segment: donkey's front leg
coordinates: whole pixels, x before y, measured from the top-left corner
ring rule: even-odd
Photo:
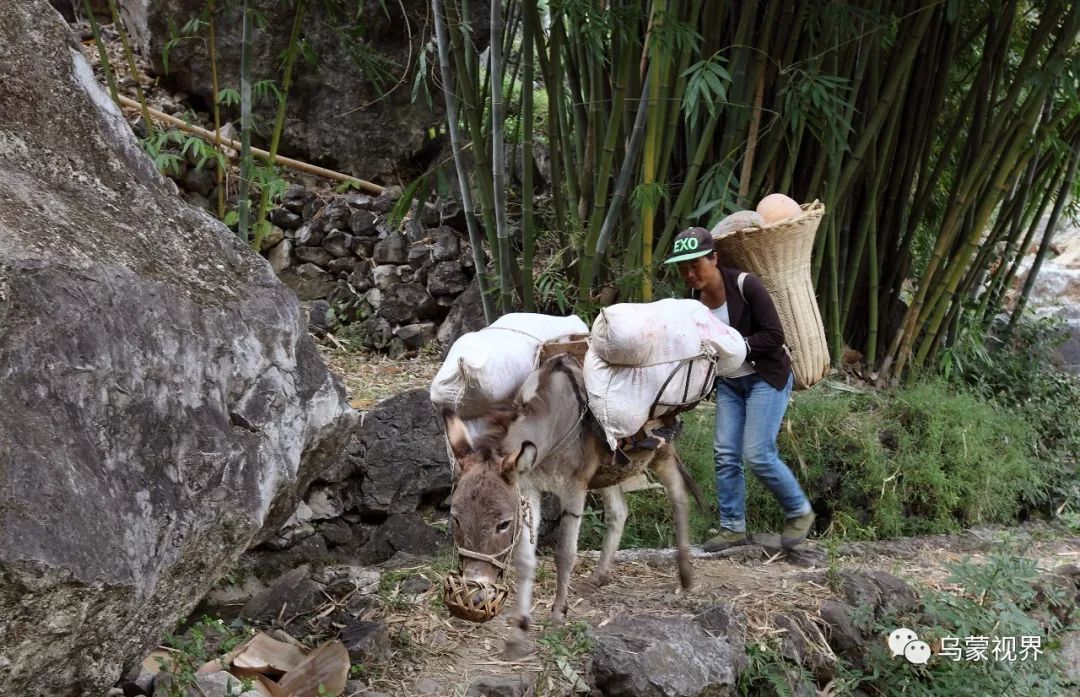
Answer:
[[[619,547],[628,513],[627,505],[620,485],[616,484],[601,490],[604,507],[604,526],[605,530],[601,553],[596,568],[588,581],[596,586],[602,586],[608,582],[612,562]]]
[[[652,466],[665,489],[673,509],[673,518],[675,525],[678,563],[680,582],[683,589],[690,589],[693,584],[693,574],[690,557],[689,540],[688,505],[685,486],[675,450],[669,446],[659,451]]]
[[[504,655],[508,660],[517,660],[531,653],[533,647],[528,637],[534,578],[536,566],[536,548],[540,517],[540,494],[535,491],[522,492],[530,511],[529,521],[523,520],[518,524],[525,526],[516,545],[514,555],[517,584],[517,593],[518,609],[506,641]]]
[[[555,556],[557,575],[557,584],[556,595],[552,608],[552,623],[557,626],[562,624],[568,609],[568,597],[570,581],[576,560],[578,537],[588,488],[582,486],[571,488],[561,493],[560,499],[562,506],[559,530],[559,540]]]

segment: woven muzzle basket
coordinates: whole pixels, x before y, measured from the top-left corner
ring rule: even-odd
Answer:
[[[772,225],[745,228],[713,240],[725,263],[758,276],[772,297],[782,324],[791,356],[796,389],[806,389],[821,380],[830,370],[830,358],[823,324],[814,291],[811,273],[811,260],[815,236],[825,211],[824,205],[818,201],[802,205],[802,215]]]
[[[473,580],[464,579],[460,573],[452,570],[444,578],[444,601],[451,614],[465,620],[480,623],[487,622],[500,614],[509,592],[509,587],[500,581],[493,584],[486,584]]]

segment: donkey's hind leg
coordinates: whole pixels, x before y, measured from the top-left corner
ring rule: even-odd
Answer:
[[[559,527],[559,539],[555,554],[557,574],[557,584],[556,595],[552,608],[552,622],[556,625],[562,624],[568,609],[568,598],[571,575],[576,562],[578,538],[587,492],[586,487],[582,487],[559,493],[562,510]]]
[[[669,445],[658,450],[652,467],[665,489],[673,509],[673,518],[675,525],[679,574],[681,586],[686,590],[693,586],[693,572],[690,558],[689,539],[688,506],[685,486],[674,449]]]
[[[588,582],[596,586],[602,586],[608,582],[612,563],[619,546],[628,514],[628,508],[620,485],[617,484],[600,490],[604,508],[604,522],[605,530],[601,553],[596,567]]]

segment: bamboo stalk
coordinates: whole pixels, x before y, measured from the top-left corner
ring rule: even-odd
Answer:
[[[250,77],[251,65],[252,31],[252,20],[248,5],[248,0],[244,0],[242,7],[242,39],[240,79],[241,125],[240,170],[241,168],[238,198],[238,234],[246,244],[249,240],[249,219],[250,209],[249,190],[252,170],[250,136],[252,128],[252,89]]]
[[[89,0],[82,0],[84,10],[88,18],[99,57],[99,62],[102,68],[110,95],[114,102],[119,105],[119,97],[116,82],[100,31],[96,18],[90,5]]]
[[[216,162],[217,200],[218,219],[225,219],[225,164],[220,155],[221,149],[221,118],[218,97],[220,89],[218,77],[216,45],[216,0],[208,0],[207,10],[208,14],[208,49],[211,74],[212,98],[212,111],[214,123],[214,146],[219,155]]]
[[[1059,173],[1055,171],[1051,173],[1049,185],[1045,187],[1041,202],[1028,222],[1023,240],[1015,250],[1007,271],[1000,281],[991,305],[987,309],[984,322],[989,323],[990,319],[990,312],[994,309],[1000,309],[1007,291],[1017,274],[1021,263],[1037,232],[1047,207],[1054,198],[1054,191],[1059,180]],[[1060,171],[1060,178],[1064,177],[1066,171]]]
[[[645,80],[640,99],[630,141],[626,148],[623,160],[609,207],[596,244],[595,258],[601,258],[606,250],[628,188],[635,169],[636,160],[645,136],[645,125],[647,109],[649,101],[649,80]],[[590,267],[590,276],[583,278],[582,282],[591,287],[595,274],[595,264]]]
[[[975,212],[973,225],[967,237],[951,262],[943,284],[936,285],[930,294],[930,300],[926,305],[925,315],[927,319],[926,337],[922,341],[915,356],[915,367],[922,366],[934,343],[945,314],[967,266],[968,260],[976,248],[983,228],[996,205],[996,197],[993,192],[1005,190],[1007,182],[1026,166],[1027,159],[1031,157],[1030,151],[1026,156],[1019,156],[1026,138],[1026,132],[1033,124],[1026,116],[1015,129],[1012,144],[1001,157],[997,174]],[[1041,98],[1034,105],[1035,114],[1041,111],[1042,103]],[[1034,94],[1028,100],[1037,98]]]
[[[647,302],[651,300],[651,268],[654,218],[656,214],[653,187],[657,178],[657,162],[659,143],[663,136],[661,127],[662,121],[662,97],[666,92],[663,88],[663,76],[666,71],[666,59],[663,48],[654,45],[650,57],[650,79],[655,82],[649,95],[648,110],[642,167],[642,187],[646,194],[646,200],[641,211],[642,224],[641,259],[643,274],[641,286],[641,298]],[[654,0],[652,10],[652,19],[654,23],[660,18],[663,22],[668,5],[666,0]]]
[[[459,124],[457,95],[454,91],[455,78],[452,74],[448,34],[441,0],[432,0],[432,7],[443,88],[447,112],[447,121],[463,209],[465,214],[476,274],[486,322],[490,324],[496,316],[484,282],[484,274],[485,264],[481,233],[477,228],[476,217],[473,212],[472,194],[469,187],[458,124]]]
[[[558,65],[559,46],[555,34],[551,38],[545,52],[539,11],[535,2],[527,2],[525,9],[525,21],[531,23],[545,89],[548,96],[548,133],[552,198],[556,232],[562,245],[567,233],[566,214],[566,205],[563,190],[563,161],[561,153],[559,121],[556,103],[553,97],[559,86]]]
[[[905,315],[903,324],[893,341],[886,359],[888,370],[882,371],[893,377],[900,375],[910,354],[911,347],[916,340],[916,329],[920,323],[928,318],[928,331],[935,335],[946,308],[939,306],[942,296],[950,297],[955,288],[947,278],[945,284],[933,282],[959,232],[959,224],[979,183],[993,177],[992,189],[1001,189],[1003,176],[1008,176],[1012,169],[994,172],[990,166],[992,158],[1003,150],[995,139],[988,142],[982,153],[975,159],[969,172],[956,189],[955,204],[950,207],[942,224],[939,238],[915,299]],[[1048,87],[1044,86],[1030,91],[1017,113],[1004,112],[987,131],[988,137],[995,138],[1007,127],[1011,129],[1012,145],[1005,149],[1008,153],[1006,162],[1014,161],[1022,139],[1041,109]],[[979,228],[991,211],[993,200],[988,205],[984,200],[976,217],[974,227]],[[1076,7],[1061,33],[1076,36]],[[1061,41],[1059,36],[1045,63],[1049,64],[1069,41]],[[1021,64],[1027,64],[1029,55],[1039,53],[1039,47],[1029,45]],[[924,340],[918,354],[924,359],[931,344]],[[1057,24],[1057,19],[1044,16],[1039,25]],[[1019,92],[1010,89],[1010,97],[1015,97]]]
[[[720,113],[718,109],[707,121],[704,132],[699,140],[678,197],[673,205],[661,236],[654,248],[654,253],[660,255],[665,253],[677,227],[681,227],[683,218],[689,211],[695,197],[697,180],[707,153],[713,145],[712,139],[719,121]]]
[[[148,137],[153,136],[153,124],[150,118],[138,71],[128,39],[126,30],[120,18],[115,0],[107,0],[112,19],[121,41],[129,72],[133,82],[142,113]]]
[[[377,195],[384,191],[384,187],[353,176],[276,154],[273,159],[274,163],[297,170],[340,181],[348,182]],[[216,142],[221,146],[238,151],[242,149],[242,143],[231,139],[222,137],[219,132],[214,132],[189,124],[178,118],[152,108],[148,108],[150,115],[159,121],[164,122],[211,142]],[[250,147],[250,153],[270,162],[270,152],[254,147]],[[123,95],[119,95],[121,105],[133,108],[139,108],[139,103]]]
[[[533,262],[535,243],[535,223],[533,210],[534,194],[533,174],[534,160],[533,152],[534,142],[533,124],[534,112],[533,86],[534,80],[534,36],[531,23],[525,20],[522,24],[523,39],[522,54],[523,72],[521,98],[522,152],[522,217],[523,239],[522,262],[522,300],[525,312],[535,312],[534,302]]]
[[[463,42],[465,28],[461,13],[451,17],[448,13],[445,18],[447,22],[453,21],[454,25],[447,26],[450,43],[450,49],[456,69],[455,74],[459,92],[465,108],[465,123],[468,128],[477,172],[490,171],[492,166],[489,154],[489,141],[485,138],[483,126],[484,96],[478,91],[480,82],[476,74],[478,60],[471,60],[473,52],[465,52]],[[496,268],[499,264],[498,245],[494,212],[494,196],[492,178],[484,176],[476,176],[476,190],[479,200],[479,209],[484,222],[484,235],[493,254]],[[460,13],[455,1],[451,0],[449,7],[456,13]],[[461,12],[467,17],[467,4]],[[448,84],[444,89],[453,89]]]
[[[503,72],[502,42],[503,36],[502,0],[490,0],[490,40],[489,47],[490,55],[492,134],[492,175],[494,199],[494,207],[500,263],[500,276],[501,308],[503,313],[509,313],[512,309],[512,299],[510,243],[506,218],[505,177],[505,165],[503,131],[504,121],[503,86],[502,82]]]
[[[271,160],[276,156],[285,120],[288,97],[291,84],[293,67],[298,54],[297,45],[299,38],[301,22],[305,13],[305,0],[295,0],[293,22],[286,51],[281,86],[269,152]],[[259,250],[267,228],[266,219],[270,201],[270,191],[268,186],[263,186],[260,195],[260,202],[256,217],[253,249]]]
[[[881,99],[867,125],[860,134],[859,138],[840,176],[840,181],[835,194],[836,198],[843,198],[861,170],[865,155],[893,108],[902,87],[907,82],[917,51],[935,13],[930,9],[923,9],[914,23],[911,33],[905,35],[905,42],[899,57],[898,65],[892,70],[881,95]]]
[[[1007,341],[1012,335],[1026,308],[1029,298],[1053,239],[1061,213],[1075,186],[1078,166],[1080,162],[1080,141],[1074,147],[1074,151],[1071,156],[1068,172],[1063,181],[1034,260],[1026,278],[1024,285],[1011,314],[1003,339]]]
[[[583,244],[581,256],[581,271],[578,290],[578,303],[579,309],[588,301],[594,276],[594,267],[599,249],[597,245],[603,225],[606,221],[605,211],[610,210],[608,206],[607,195],[616,146],[621,130],[627,82],[634,66],[632,62],[624,60],[617,74],[612,107],[606,127],[602,154],[596,177],[597,182],[592,215],[590,219],[589,229]]]

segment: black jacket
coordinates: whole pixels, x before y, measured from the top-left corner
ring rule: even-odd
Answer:
[[[790,359],[784,347],[785,339],[782,325],[771,297],[759,278],[747,272],[741,294],[737,280],[742,271],[722,266],[720,270],[725,286],[726,300],[731,325],[745,338],[748,348],[747,359],[758,374],[777,390],[782,390],[786,385],[791,369]],[[693,290],[691,297],[699,299],[699,293]]]

